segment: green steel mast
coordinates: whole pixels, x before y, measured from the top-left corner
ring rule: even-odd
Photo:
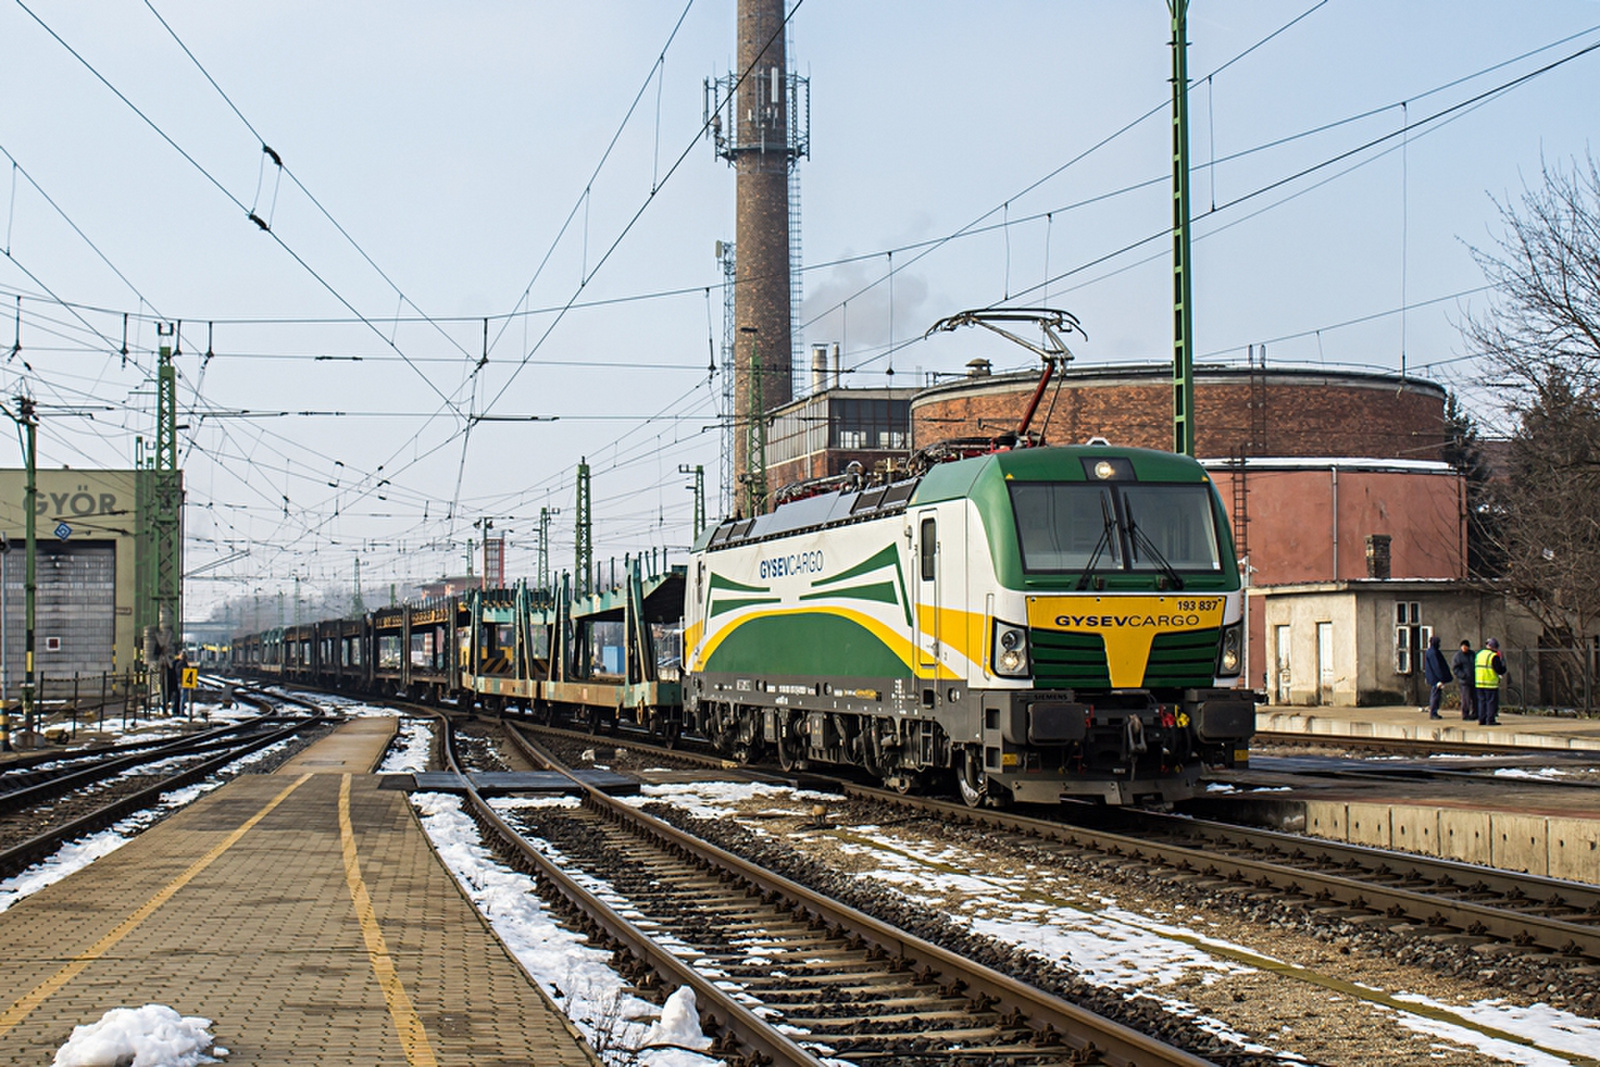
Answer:
[[[766,419],[762,367],[759,351],[759,340],[753,327],[740,327],[741,332],[750,333],[752,342],[749,381],[749,400],[746,451],[747,518],[765,514],[767,507]]]
[[[694,494],[693,529],[693,539],[697,540],[706,526],[704,466],[698,464],[691,467],[685,464],[679,464],[679,473],[694,475],[694,481],[691,487]]]
[[[1186,31],[1187,0],[1168,0],[1172,29],[1172,67],[1173,99],[1172,122],[1173,152],[1174,322],[1173,398],[1174,452],[1190,456],[1195,456],[1192,294],[1187,90]]]
[[[590,469],[585,457],[580,459],[577,473],[575,530],[576,536],[574,588],[575,595],[587,595],[593,591],[593,559]]]

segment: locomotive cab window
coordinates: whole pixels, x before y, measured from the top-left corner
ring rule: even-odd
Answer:
[[[1205,486],[1163,485],[1128,485],[1121,489],[1125,511],[1131,532],[1130,568],[1137,570],[1164,569],[1163,562],[1180,571],[1221,569],[1210,495]]]
[[[1010,487],[1025,571],[1034,572],[1083,571],[1093,560],[1101,569],[1122,569],[1122,548],[1110,486],[1073,483],[1013,483]]]

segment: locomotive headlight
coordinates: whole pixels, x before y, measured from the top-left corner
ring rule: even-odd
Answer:
[[[997,621],[995,622],[994,649],[994,670],[999,675],[1016,677],[1028,674],[1029,667],[1026,629]]]
[[[1235,623],[1224,628],[1222,636],[1221,648],[1218,659],[1217,672],[1218,676],[1236,676],[1240,673],[1242,662],[1242,623]]]

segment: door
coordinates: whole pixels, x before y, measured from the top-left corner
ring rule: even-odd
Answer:
[[[919,651],[919,666],[931,669],[938,663],[940,652],[939,616],[940,596],[937,520],[933,511],[919,515],[917,538],[918,557],[917,606],[917,644]]]
[[[1318,703],[1330,706],[1333,702],[1334,673],[1333,658],[1333,635],[1331,622],[1317,622],[1318,697]]]
[[[1290,703],[1291,671],[1290,665],[1291,639],[1291,629],[1289,625],[1276,625],[1274,629],[1275,671],[1274,702],[1281,705]]]

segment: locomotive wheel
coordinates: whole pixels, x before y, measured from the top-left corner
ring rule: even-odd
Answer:
[[[785,773],[792,773],[804,766],[802,755],[803,748],[798,738],[793,735],[793,723],[786,719],[779,726],[777,731],[776,746],[777,755],[780,766]]]
[[[958,788],[963,801],[967,806],[975,808],[983,806],[989,793],[989,781],[982,767],[980,751],[976,748],[967,748],[964,752],[964,756],[956,775]]]

